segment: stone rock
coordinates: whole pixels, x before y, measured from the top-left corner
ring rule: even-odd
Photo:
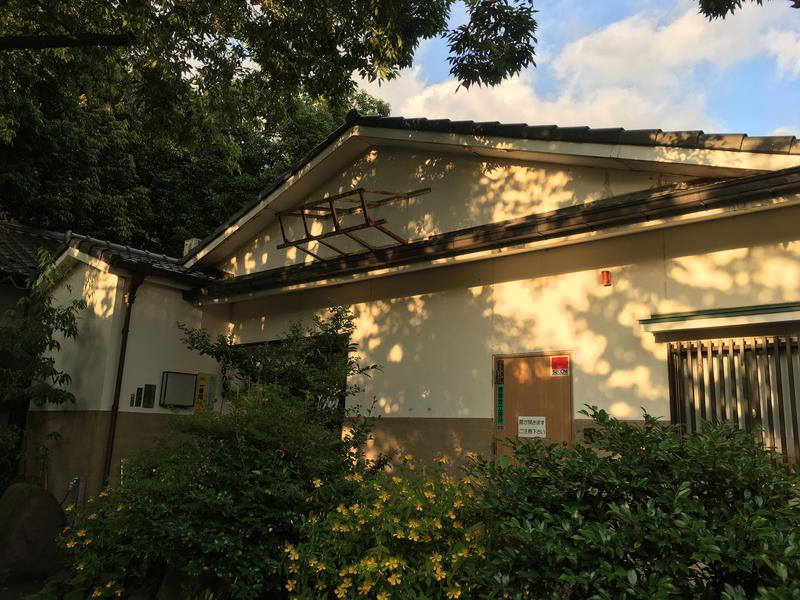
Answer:
[[[46,577],[53,575],[60,567],[60,554],[55,539],[66,524],[66,517],[58,502],[51,493],[39,486],[26,483],[15,483],[9,487],[0,499],[0,582],[22,579]]]

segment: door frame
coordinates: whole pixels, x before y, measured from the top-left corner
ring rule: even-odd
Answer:
[[[532,357],[569,356],[570,360],[569,391],[570,416],[571,424],[569,438],[569,444],[573,444],[575,440],[574,390],[573,372],[573,353],[569,350],[543,350],[538,351],[511,353],[499,353],[491,355],[491,387],[492,425],[494,428],[492,432],[492,455],[496,456],[497,435],[496,422],[495,387],[495,374],[496,360],[501,359],[527,358]]]

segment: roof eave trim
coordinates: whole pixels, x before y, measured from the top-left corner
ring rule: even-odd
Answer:
[[[649,318],[639,321],[643,331],[656,334],[670,332],[703,329],[800,321],[800,302],[768,305],[761,305],[704,310],[677,313],[655,314]]]

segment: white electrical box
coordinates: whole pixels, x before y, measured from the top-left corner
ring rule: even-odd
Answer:
[[[195,402],[195,394],[197,382],[197,374],[174,372],[163,372],[162,377],[161,393],[159,405],[165,407],[181,407],[185,408],[194,406]]]

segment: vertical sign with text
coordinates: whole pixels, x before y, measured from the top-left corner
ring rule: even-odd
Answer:
[[[495,404],[496,428],[499,430],[503,430],[505,425],[504,416],[505,401],[504,392],[504,363],[503,359],[497,359],[495,366]]]

